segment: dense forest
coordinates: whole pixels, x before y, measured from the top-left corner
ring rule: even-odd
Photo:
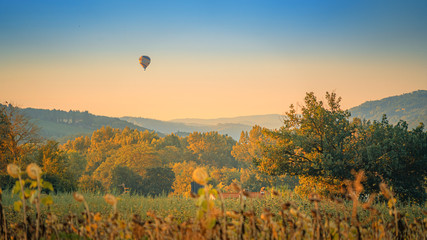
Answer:
[[[255,125],[250,131],[242,131],[239,141],[217,132],[194,132],[184,136],[173,134],[162,136],[152,131],[128,127],[120,128],[104,126],[96,130],[89,136],[80,136],[61,144],[52,140],[43,140],[37,136],[37,128],[31,121],[22,115],[19,109],[11,105],[1,105],[0,151],[1,177],[2,187],[13,186],[13,180],[5,174],[6,165],[12,162],[22,167],[33,161],[43,168],[44,178],[53,184],[55,191],[74,191],[78,189],[82,191],[103,192],[111,191],[122,192],[127,188],[133,194],[153,195],[166,194],[188,195],[190,191],[191,175],[194,169],[201,166],[207,169],[211,177],[209,184],[216,188],[226,192],[232,191],[232,183],[236,183],[250,191],[258,191],[262,187],[287,187],[295,190],[298,194],[307,195],[313,191],[329,195],[339,194],[347,179],[353,179],[356,172],[365,171],[365,193],[378,192],[379,184],[383,182],[391,186],[401,200],[421,203],[426,200],[427,146],[427,135],[422,124],[411,130],[405,121],[400,121],[396,124],[390,124],[385,114],[380,121],[372,122],[357,118],[352,118],[349,111],[340,109],[341,99],[334,94],[326,93],[326,102],[318,100],[313,93],[307,93],[304,105],[298,115],[292,104],[284,119],[283,126],[279,129],[272,130]],[[60,121],[79,123],[78,118]]]

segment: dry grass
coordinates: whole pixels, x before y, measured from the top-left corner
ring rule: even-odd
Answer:
[[[427,221],[425,208],[413,206],[406,209],[406,213],[402,212],[391,192],[386,185],[382,185],[380,194],[387,198],[386,203],[374,204],[374,196],[363,202],[359,201],[362,190],[360,183],[364,178],[360,175],[354,182],[347,182],[347,199],[331,198],[324,198],[316,194],[311,194],[308,199],[302,199],[288,191],[272,191],[271,197],[242,199],[245,193],[241,192],[242,200],[211,200],[210,194],[219,196],[216,190],[207,185],[194,199],[175,197],[148,198],[135,196],[123,195],[116,198],[111,195],[103,197],[98,194],[85,194],[79,195],[61,194],[52,197],[54,204],[40,207],[41,215],[40,237],[46,239],[240,239],[424,239],[427,234]],[[4,194],[4,201],[0,202],[1,218],[0,239],[35,239],[37,212],[34,204],[29,201],[26,213],[27,229],[22,219],[23,212],[14,212],[11,204],[20,197]]]

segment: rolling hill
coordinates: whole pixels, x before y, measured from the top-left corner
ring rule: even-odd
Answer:
[[[37,109],[31,108],[25,108],[21,111],[41,128],[41,135],[46,138],[64,142],[69,139],[83,135],[91,135],[93,131],[97,130],[103,126],[110,126],[114,128],[123,128],[128,127],[133,129],[155,131],[161,136],[165,134],[175,133],[181,136],[185,136],[195,131],[200,132],[205,132],[216,131],[222,134],[230,136],[238,141],[242,131],[250,131],[254,125],[258,125],[272,129],[276,129],[282,126],[283,122],[283,116],[278,114],[255,115],[230,118],[202,119],[193,118],[179,119],[168,121],[137,117],[127,117],[117,118],[94,115],[88,112]],[[373,121],[382,119],[383,114],[386,114],[390,123],[395,124],[400,120],[406,121],[411,129],[418,126],[420,122],[427,124],[427,90],[419,90],[413,92],[374,101],[368,101],[358,106],[349,109],[353,117],[356,117]]]
[[[69,139],[79,136],[86,135],[91,135],[96,130],[104,126],[109,126],[122,129],[126,127],[143,131],[148,130],[147,128],[141,127],[117,118],[93,115],[87,112],[73,111],[52,110],[28,108],[20,109],[24,115],[31,119],[33,123],[40,127],[40,135],[47,139],[54,139],[60,142],[64,142]]]
[[[213,124],[206,124],[194,122],[189,123],[166,121],[145,118],[131,117],[123,117],[119,119],[125,120],[138,126],[141,126],[147,128],[154,129],[165,134],[175,133],[180,132],[181,135],[188,135],[188,134],[196,131],[199,132],[205,132],[216,131],[221,134],[227,135],[231,137],[236,140],[239,140],[242,131],[249,131],[253,125],[229,122],[220,122]]]
[[[349,109],[353,117],[357,117],[363,119],[381,121],[383,114],[386,114],[390,123],[395,124],[401,120],[403,120],[407,122],[410,129],[417,127],[421,121],[422,123],[427,124],[427,90],[419,90],[413,92],[404,94],[397,96],[388,97],[380,100],[372,101],[368,101],[356,107]]]

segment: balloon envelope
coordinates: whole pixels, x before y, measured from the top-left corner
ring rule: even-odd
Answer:
[[[144,69],[145,70],[147,68],[151,61],[150,57],[146,56],[141,56],[139,59],[139,61],[141,65]]]

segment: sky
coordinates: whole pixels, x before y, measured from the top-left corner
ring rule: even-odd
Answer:
[[[374,100],[427,88],[427,1],[393,1],[292,0],[274,1],[269,0],[163,1],[111,1],[107,0],[19,1],[0,0],[0,102],[8,101],[20,107],[88,111],[93,114],[116,117],[129,116],[169,120],[179,118],[212,118],[267,114],[282,114],[289,110],[289,104],[302,105],[306,92],[314,92],[321,100],[328,90],[342,97],[342,108],[347,109]],[[145,72],[137,60],[141,55],[151,56],[152,62]]]

